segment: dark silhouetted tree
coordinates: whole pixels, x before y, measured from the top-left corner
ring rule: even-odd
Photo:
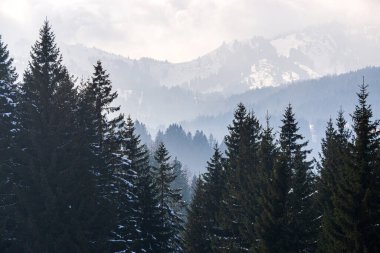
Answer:
[[[182,213],[180,212],[183,207],[183,203],[181,193],[181,189],[173,189],[172,184],[176,177],[173,167],[169,161],[170,157],[168,152],[163,143],[160,143],[154,157],[156,162],[156,166],[153,169],[156,187],[157,187],[157,196],[159,205],[160,219],[161,225],[160,227],[159,240],[162,246],[162,252],[182,252],[182,242],[181,233],[183,229],[183,220]]]

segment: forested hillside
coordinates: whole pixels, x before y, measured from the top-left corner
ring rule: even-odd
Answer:
[[[338,87],[339,97],[334,91],[337,87],[329,83],[332,77],[318,79],[314,85],[295,85],[285,89],[262,89],[250,106],[243,105],[252,94],[234,97],[230,100],[235,111],[227,127],[227,133],[223,140],[225,153],[213,136],[208,137],[201,131],[189,134],[179,125],[173,124],[164,132],[158,132],[154,142],[143,124],[122,113],[116,102],[119,95],[112,85],[110,74],[101,61],[94,61],[92,78],[78,82],[65,66],[49,22],[45,21],[31,50],[28,66],[19,79],[6,43],[0,39],[0,252],[191,252],[255,252],[259,253],[330,252],[367,253],[380,252],[380,141],[378,102],[379,88],[376,81],[380,75],[371,69],[349,74],[346,80],[354,88]],[[331,117],[325,121],[319,162],[312,158],[309,140],[318,137],[303,135],[304,128],[310,128],[310,122],[299,121],[299,111],[317,120],[328,111]],[[208,158],[204,173],[195,178],[190,189],[185,166],[182,166],[181,159],[191,162],[188,153],[193,153],[202,159]],[[349,103],[357,105],[348,108],[332,106],[327,102],[333,100],[344,107]],[[367,79],[354,75],[366,74],[369,70]],[[200,166],[198,159],[190,166]],[[280,111],[281,117],[271,114]]]
[[[146,146],[140,143],[140,137],[135,133],[134,122],[118,112],[121,108],[113,104],[118,95],[113,89],[107,72],[100,61],[95,62],[92,78],[76,87],[73,77],[62,63],[62,56],[55,42],[55,36],[47,20],[40,31],[39,38],[32,48],[30,61],[21,83],[16,83],[17,76],[5,42],[0,43],[1,125],[0,138],[1,142],[0,185],[1,192],[0,239],[0,252],[177,252],[182,250],[182,240],[180,236],[185,218],[185,207],[190,197],[186,175],[179,161],[171,158],[162,142],[156,150],[148,150]]]
[[[317,160],[320,149],[320,141],[324,135],[325,123],[330,117],[334,117],[334,112],[342,109],[347,118],[354,109],[354,105],[355,97],[364,76],[365,82],[369,84],[368,91],[373,95],[368,98],[369,103],[375,108],[380,108],[380,101],[376,95],[380,93],[380,68],[376,67],[369,67],[360,70],[338,75],[327,76],[313,80],[307,80],[295,83],[291,85],[279,87],[271,87],[258,90],[248,91],[242,94],[236,95],[224,100],[224,106],[229,108],[227,112],[217,115],[201,116],[194,120],[182,122],[183,127],[192,131],[196,129],[201,129],[207,133],[212,132],[217,139],[221,139],[227,132],[224,126],[228,124],[233,118],[233,109],[238,102],[243,102],[246,106],[248,110],[254,110],[260,120],[265,122],[265,116],[267,112],[271,115],[271,122],[274,127],[280,126],[282,115],[282,109],[291,103],[296,112],[299,123],[301,127],[300,131],[310,142],[310,146],[315,152],[311,153]],[[380,111],[374,110],[374,116],[380,118]]]
[[[196,130],[194,135],[190,132],[186,132],[179,124],[172,124],[164,131],[159,130],[156,135],[154,140],[143,123],[136,121],[136,133],[140,135],[142,142],[153,149],[159,145],[159,143],[163,142],[171,154],[183,162],[189,176],[203,172],[207,161],[211,155],[213,147],[217,142],[211,133],[208,138],[202,131]]]
[[[229,133],[225,138],[227,150],[224,156],[217,147],[207,166],[207,171],[197,179],[185,231],[185,244],[186,252],[352,252],[378,252],[380,246],[379,242],[380,150],[380,142],[379,121],[373,118],[372,108],[368,101],[368,86],[363,82],[357,94],[357,104],[350,116],[350,120],[346,120],[342,110],[335,113],[336,116],[326,123],[319,162],[307,158],[310,151],[308,142],[300,132],[300,126],[297,121],[292,105],[288,104],[284,110],[278,135],[271,124],[270,117],[266,115],[266,119],[261,125],[254,112],[249,112],[243,104],[239,104],[234,114],[234,118],[228,129]]]

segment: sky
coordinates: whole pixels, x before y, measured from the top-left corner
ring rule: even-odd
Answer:
[[[301,29],[308,26],[331,22],[337,22],[350,25],[359,25],[363,24],[380,25],[380,0],[375,0],[0,0],[0,34],[11,49],[21,45],[29,47],[37,38],[39,29],[46,17],[50,22],[57,37],[58,43],[81,44],[90,47],[95,47],[113,53],[132,58],[147,57],[174,62],[180,62],[190,60],[209,52],[225,42],[248,39],[254,36],[272,37],[278,34]]]

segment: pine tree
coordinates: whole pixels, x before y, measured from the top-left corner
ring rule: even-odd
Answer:
[[[245,251],[252,247],[255,242],[254,227],[252,222],[257,214],[257,180],[256,176],[258,161],[258,151],[261,135],[261,128],[259,123],[253,113],[247,113],[243,104],[239,104],[235,114],[233,122],[229,129],[229,135],[224,139],[227,146],[227,166],[226,171],[227,175],[227,179],[224,203],[225,203],[221,223],[227,234],[223,238],[222,247],[227,250],[235,252]]]
[[[252,111],[248,115],[245,129],[242,134],[242,142],[240,147],[239,158],[240,169],[238,172],[239,178],[240,192],[237,193],[238,201],[241,206],[240,214],[241,224],[239,228],[239,233],[244,242],[244,248],[252,250],[256,244],[256,238],[254,226],[254,221],[260,212],[258,202],[260,185],[258,179],[259,153],[262,131],[260,124]]]
[[[172,182],[171,187],[173,189],[181,189],[181,192],[182,198],[184,202],[184,208],[182,211],[184,214],[186,210],[186,205],[190,203],[191,199],[190,194],[190,187],[188,181],[187,172],[186,168],[183,168],[182,163],[175,156],[175,158],[172,163],[173,168],[175,176],[176,176],[175,180]]]
[[[6,83],[11,84],[15,84],[17,80],[18,76],[18,75],[14,66],[13,68],[13,58],[10,57],[9,52],[7,48],[7,46],[2,40],[1,34],[0,36],[0,80],[1,80]]]
[[[315,195],[314,176],[311,170],[311,162],[305,161],[307,155],[299,150],[295,153],[294,164],[294,168],[295,172],[293,176],[293,190],[290,196],[291,217],[290,224],[291,234],[293,239],[291,248],[298,250],[295,252],[314,252],[316,241],[317,232],[318,230],[317,215],[315,207]]]
[[[184,251],[188,253],[208,252],[212,252],[211,245],[209,239],[208,229],[209,223],[206,219],[207,215],[210,211],[205,207],[205,202],[206,194],[204,187],[204,183],[201,177],[194,179],[195,184],[193,197],[188,211],[188,216],[184,234]]]
[[[249,165],[243,163],[247,161],[239,161],[241,149],[248,154],[248,147],[246,144],[248,143],[247,128],[247,117],[248,117],[245,106],[240,103],[235,111],[232,125],[228,126],[229,134],[225,138],[225,143],[227,147],[226,154],[227,158],[226,161],[226,176],[227,180],[223,192],[223,198],[220,213],[218,216],[218,222],[222,228],[222,233],[216,243],[218,246],[220,252],[240,252],[245,245],[239,233],[239,228],[242,224],[241,215],[242,209],[237,196],[241,189],[239,180],[242,175],[241,170],[241,165],[247,166]],[[247,136],[242,137],[245,133]]]
[[[332,231],[333,223],[333,212],[334,208],[332,202],[332,196],[334,192],[336,178],[337,166],[340,166],[337,164],[336,143],[336,131],[334,128],[332,120],[330,119],[325,130],[325,137],[322,141],[322,153],[320,154],[321,158],[320,169],[320,177],[318,183],[318,199],[319,205],[321,209],[321,225],[319,238],[318,245],[318,252],[326,252],[333,248],[331,235]]]
[[[135,134],[135,128],[132,120],[129,116],[122,134],[123,138],[122,144],[125,163],[115,174],[118,192],[117,211],[118,219],[116,232],[117,238],[116,242],[122,242],[122,246],[117,251],[123,250],[127,252],[156,252],[159,248],[159,243],[157,240],[157,232],[160,224],[159,219],[158,204],[149,164],[149,155],[145,145],[140,145],[140,137]]]
[[[140,249],[142,253],[143,252],[161,252],[162,247],[159,239],[161,224],[158,200],[156,194],[156,187],[154,183],[152,174],[149,166],[143,166],[136,174],[137,181],[136,183],[138,202],[138,211],[137,222],[139,231],[139,240],[133,242],[132,249],[136,249],[138,253]]]
[[[139,214],[137,209],[138,203],[137,190],[135,185],[136,177],[136,171],[142,166],[147,166],[147,156],[144,147],[140,145],[140,141],[139,136],[135,135],[134,123],[130,117],[128,117],[124,128],[122,132],[121,165],[114,171],[113,175],[117,191],[116,192],[116,213],[117,217],[116,226],[114,230],[113,250],[118,252],[123,251],[131,251],[133,247],[132,244],[139,239],[137,219]]]
[[[380,146],[380,133],[378,129],[379,123],[372,121],[373,113],[370,105],[367,104],[368,92],[363,78],[363,83],[358,94],[358,103],[352,116],[353,122],[353,127],[355,135],[354,144],[353,162],[355,172],[353,176],[355,184],[357,182],[361,184],[357,189],[358,185],[354,185],[355,189],[359,195],[354,199],[359,200],[359,206],[356,213],[360,218],[356,229],[362,234],[360,239],[355,236],[354,239],[355,243],[354,249],[365,252],[373,252],[380,249],[380,230],[379,225],[380,217],[379,191],[378,187],[379,183],[379,179],[377,158]],[[360,240],[362,240],[363,246],[358,246]]]
[[[311,171],[311,162],[307,161],[307,154],[311,152],[305,149],[307,142],[302,142],[303,138],[298,132],[299,130],[298,124],[295,119],[292,107],[289,105],[286,109],[283,117],[280,135],[280,156],[279,165],[284,182],[282,187],[282,198],[284,209],[284,214],[283,234],[281,237],[285,245],[282,247],[285,252],[309,252],[313,250],[315,242],[316,224],[314,224],[316,217],[314,213],[313,203],[314,189],[313,185],[314,181]]]
[[[223,189],[226,181],[222,155],[217,146],[215,145],[214,149],[214,153],[210,160],[207,163],[207,170],[203,177],[205,183],[204,184],[205,197],[204,204],[207,211],[205,218],[206,223],[204,228],[207,232],[206,236],[202,239],[208,241],[209,247],[213,252],[218,250],[218,245],[215,244],[218,242],[218,238],[223,234],[221,230],[221,226],[218,222],[218,215],[220,215]]]
[[[15,108],[17,103],[17,91],[15,83],[18,77],[12,64],[13,63],[13,59],[9,57],[9,52],[7,49],[7,45],[2,41],[0,35],[0,250],[3,251],[9,246],[11,238],[14,238],[14,216],[15,196],[13,186],[14,188],[14,170],[13,172],[15,153],[15,135],[17,132],[17,122],[18,122]]]
[[[92,107],[93,115],[89,115],[93,118],[91,120],[92,125],[95,129],[93,148],[98,157],[98,165],[95,169],[95,173],[98,177],[98,184],[101,195],[106,199],[112,199],[112,197],[108,196],[112,191],[112,179],[114,170],[121,164],[119,153],[120,149],[121,136],[120,133],[124,123],[123,115],[116,116],[115,118],[111,118],[111,116],[119,111],[120,107],[113,106],[113,102],[117,97],[117,92],[112,92],[112,85],[109,76],[104,69],[101,62],[97,61],[91,81],[87,83],[86,87],[83,90],[86,100]]]
[[[259,189],[258,198],[258,204],[260,209],[260,213],[257,217],[254,224],[257,241],[257,244],[253,251],[259,253],[271,253],[280,252],[281,249],[276,247],[281,240],[278,236],[282,234],[281,219],[280,213],[282,214],[279,204],[282,200],[279,194],[282,179],[279,174],[275,171],[278,154],[278,148],[275,142],[274,136],[272,132],[273,130],[269,125],[269,118],[267,115],[267,119],[266,127],[263,132],[262,139],[260,145],[259,154],[260,160],[257,173]]]
[[[195,188],[196,188],[196,183],[198,179],[198,176],[194,175],[193,175],[190,186],[190,193],[191,197],[193,196]]]
[[[157,164],[155,168],[153,166],[156,188],[157,186],[157,197],[159,202],[160,218],[161,224],[159,238],[162,248],[162,252],[182,252],[182,242],[181,233],[183,229],[183,220],[182,215],[180,212],[183,206],[182,197],[180,193],[181,189],[174,189],[170,187],[176,177],[174,173],[173,166],[169,163],[170,158],[169,154],[163,143],[160,143],[154,157]]]
[[[72,77],[68,73],[67,69],[62,65],[62,57],[55,43],[55,37],[48,22],[46,20],[40,31],[40,38],[32,48],[30,64],[24,74],[24,79],[18,112],[21,122],[17,145],[20,150],[18,164],[16,169],[17,185],[17,233],[15,245],[17,252],[96,252],[100,240],[95,240],[94,233],[96,212],[95,186],[92,175],[86,166],[87,144],[81,135],[77,106],[78,98]]]
[[[368,91],[363,79],[363,83],[358,94],[359,105],[356,105],[354,113],[352,114],[354,135],[353,143],[348,146],[350,151],[345,154],[345,162],[341,172],[339,181],[337,183],[337,192],[333,198],[335,225],[336,223],[334,246],[334,252],[341,252],[342,250],[346,252],[377,252],[379,248],[378,227],[379,218],[378,213],[379,208],[378,201],[378,179],[379,181],[377,158],[379,147],[379,134],[377,129],[378,123],[372,121],[372,109],[367,103]]]
[[[81,156],[83,160],[83,164],[82,166],[91,176],[91,180],[94,185],[93,192],[95,202],[93,207],[94,211],[94,219],[92,225],[91,238],[92,250],[96,252],[109,251],[114,243],[109,243],[116,238],[110,237],[110,233],[115,228],[116,224],[115,214],[113,212],[116,205],[111,205],[111,201],[115,199],[113,194],[112,199],[104,197],[102,193],[104,188],[100,187],[99,172],[99,167],[105,164],[99,145],[99,136],[97,131],[96,116],[94,102],[94,94],[88,93],[88,84],[82,81],[79,88],[78,101],[78,107],[77,120],[79,121],[80,135],[79,143],[84,147],[84,151]],[[121,168],[123,159],[121,152],[115,152],[119,157],[119,166]]]
[[[122,114],[113,117],[121,108],[113,105],[114,101],[117,97],[117,93],[112,90],[112,85],[108,75],[104,69],[101,62],[97,60],[91,80],[82,85],[81,94],[82,121],[87,132],[91,147],[93,160],[90,169],[93,174],[96,178],[96,184],[97,196],[99,205],[98,209],[101,219],[100,223],[103,224],[103,231],[108,231],[112,248],[118,240],[117,236],[113,233],[117,223],[113,210],[118,206],[118,194],[117,183],[114,176],[115,173],[125,166],[125,157],[121,149],[122,135],[122,131],[124,124],[124,119]]]
[[[318,201],[321,211],[320,232],[318,244],[318,252],[340,252],[338,242],[342,236],[336,223],[336,204],[339,203],[339,198],[346,194],[340,191],[344,189],[340,187],[345,184],[345,179],[344,172],[350,156],[350,149],[349,140],[351,136],[351,132],[345,128],[347,123],[344,117],[341,109],[336,120],[336,125],[337,129],[335,129],[331,120],[328,122],[326,130],[325,137],[322,141],[322,149],[320,166],[320,176],[318,184]],[[341,203],[345,203],[344,199]]]
[[[232,125],[228,126],[229,133],[230,134],[225,137],[225,143],[227,147],[226,153],[228,160],[228,166],[232,168],[236,168],[238,164],[239,144],[240,146],[241,138],[241,133],[246,125],[247,116],[247,112],[245,106],[241,103],[240,103],[235,111],[233,120]]]

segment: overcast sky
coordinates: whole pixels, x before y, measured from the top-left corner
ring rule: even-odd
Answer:
[[[12,49],[16,43],[20,45],[27,44],[28,48],[38,35],[38,30],[47,16],[57,36],[57,42],[78,43],[99,48],[111,52],[132,58],[149,57],[177,62],[193,59],[217,47],[224,41],[247,39],[255,35],[270,37],[280,33],[301,29],[306,26],[335,21],[347,24],[380,24],[380,0],[0,0],[0,33]]]

